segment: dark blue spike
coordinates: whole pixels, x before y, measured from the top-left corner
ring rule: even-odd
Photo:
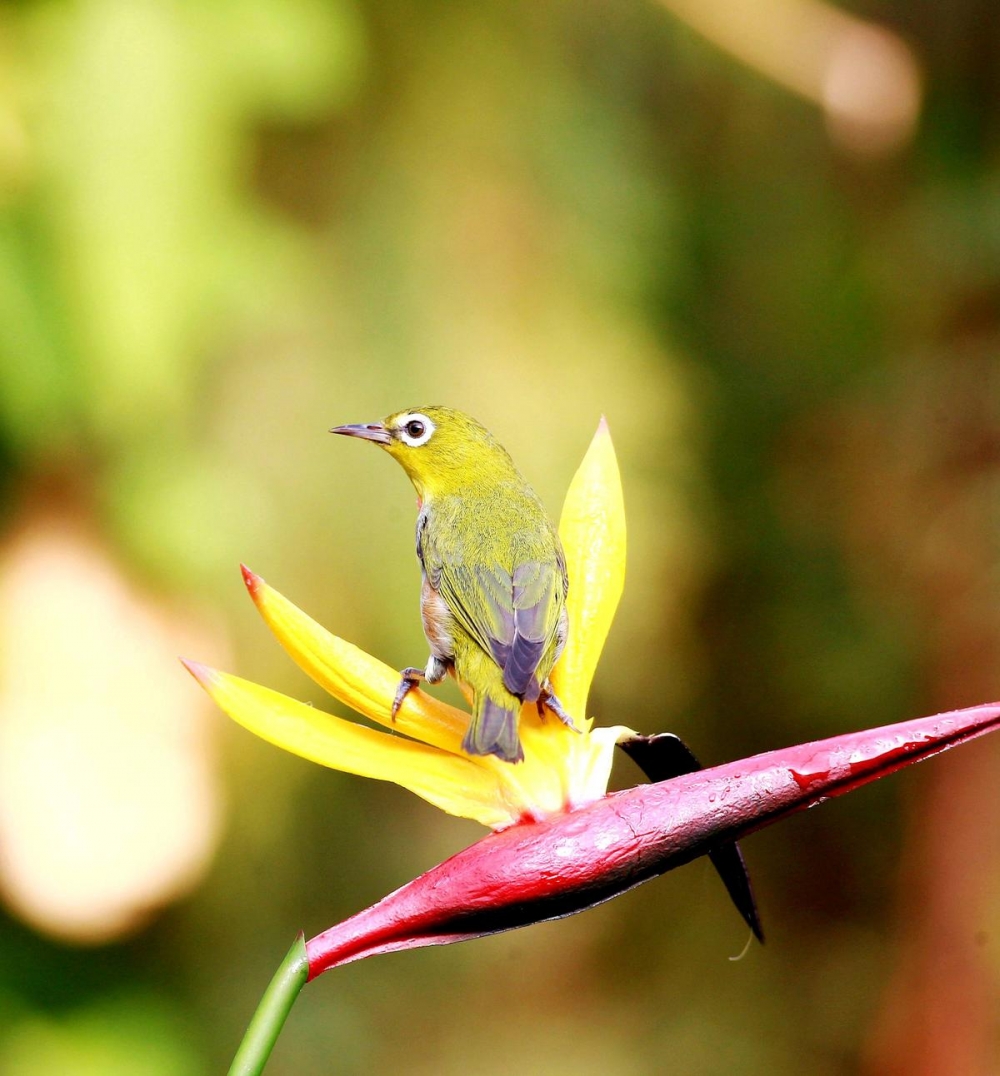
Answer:
[[[655,783],[700,770],[703,766],[682,740],[674,734],[665,733],[652,736],[636,736],[618,744],[629,755],[651,781]],[[764,935],[747,868],[737,841],[715,847],[707,853],[737,909],[758,940],[764,943]]]

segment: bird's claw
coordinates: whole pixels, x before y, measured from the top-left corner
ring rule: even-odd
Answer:
[[[558,697],[549,692],[540,695],[537,704],[540,716],[544,716],[543,712],[543,708],[547,708],[565,725],[574,731],[578,732],[580,731],[575,724],[573,719],[570,714],[566,711]]]
[[[407,667],[401,671],[401,679],[395,694],[390,711],[391,721],[395,721],[398,711],[410,690],[426,679],[424,671],[414,667]]]

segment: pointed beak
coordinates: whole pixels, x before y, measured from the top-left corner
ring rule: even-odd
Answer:
[[[387,445],[391,442],[388,430],[380,423],[362,424],[344,425],[331,428],[329,432],[368,440],[383,445]]]

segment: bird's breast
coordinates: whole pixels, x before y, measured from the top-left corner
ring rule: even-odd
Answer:
[[[424,632],[433,654],[441,659],[451,661],[454,656],[452,617],[445,601],[425,577],[422,582],[421,597],[421,615]]]

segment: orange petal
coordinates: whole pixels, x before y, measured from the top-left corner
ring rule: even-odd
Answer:
[[[586,717],[587,698],[595,670],[622,593],[625,572],[626,532],[623,497],[619,470],[607,422],[602,418],[587,452],[571,483],[564,505],[559,530],[566,556],[570,583],[567,601],[569,625],[567,646],[552,676],[554,690],[577,724],[589,730],[591,722]]]
[[[309,760],[356,775],[395,782],[447,812],[495,828],[509,825],[521,816],[522,806],[510,803],[508,789],[494,773],[474,760],[346,721],[264,687],[193,662],[183,663],[215,702],[235,721],[269,742]]]
[[[393,723],[390,713],[391,705],[400,680],[400,673],[357,647],[330,633],[244,566],[243,575],[250,594],[265,621],[283,647],[303,670],[334,697],[359,713],[396,731],[457,754],[461,754],[461,743],[470,715],[417,689],[410,690]]]

